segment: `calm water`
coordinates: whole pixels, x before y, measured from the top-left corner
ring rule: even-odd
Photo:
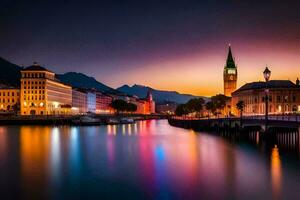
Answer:
[[[231,139],[182,129],[169,126],[166,120],[154,121],[140,121],[135,125],[104,126],[96,127],[80,127],[4,126],[0,127],[0,181],[1,199],[23,198],[66,199],[92,198],[99,199],[219,199],[300,199],[300,172],[299,141],[285,143],[288,148],[263,144],[255,134],[249,136],[249,141]]]

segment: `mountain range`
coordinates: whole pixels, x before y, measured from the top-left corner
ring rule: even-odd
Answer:
[[[75,72],[68,72],[64,74],[57,74],[56,76],[60,81],[73,87],[82,88],[93,88],[98,90],[102,92],[109,93],[114,93],[112,94],[120,93],[120,92],[98,81],[93,77],[90,77],[84,74]]]
[[[132,86],[131,87],[127,85],[123,85],[122,87],[117,88],[117,90],[123,93],[130,94],[128,95],[133,95],[137,96],[141,98],[145,98],[147,94],[148,91],[150,90],[154,99],[157,103],[170,102],[181,103],[185,103],[189,100],[193,98],[198,98],[200,97],[206,99],[204,100],[208,99],[206,97],[190,95],[191,94],[181,94],[175,91],[169,91],[161,90],[157,90],[147,86],[139,85],[136,84]]]
[[[168,102],[182,103],[186,103],[189,99],[198,97],[200,96],[196,96],[188,94],[181,94],[175,91],[170,91],[158,90],[148,87],[149,86],[135,85],[131,86],[125,85],[116,89],[114,89],[100,82],[93,77],[90,77],[82,73],[72,72],[68,72],[64,74],[57,74],[56,77],[60,81],[73,87],[86,88],[93,88],[106,93],[116,94],[125,93],[125,94],[138,96],[140,98],[145,98],[147,94],[148,90],[151,90],[154,100],[159,103]],[[12,63],[0,57],[0,67],[1,71],[0,76],[0,84],[12,85],[13,86],[20,86],[20,80],[22,67]]]

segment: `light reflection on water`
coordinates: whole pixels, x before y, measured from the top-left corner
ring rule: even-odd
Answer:
[[[207,134],[200,134],[193,131],[172,127],[164,120],[157,121],[150,120],[148,121],[141,121],[136,124],[83,127],[70,127],[14,126],[0,127],[0,184],[3,196],[25,198],[73,199],[94,197],[96,195],[109,199],[249,199],[279,199],[283,198],[296,199],[300,197],[297,190],[300,179],[299,139],[296,134],[290,136],[282,135],[276,136],[276,145],[267,145],[260,140],[257,133],[251,133],[246,141],[229,139]],[[290,150],[294,146],[296,151],[286,152],[283,144],[288,144]]]

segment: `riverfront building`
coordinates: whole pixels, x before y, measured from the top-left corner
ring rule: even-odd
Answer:
[[[71,87],[60,82],[55,78],[55,73],[48,70],[35,63],[33,65],[21,70],[21,86],[20,93],[21,111],[21,115],[60,115],[71,114],[72,96],[72,89]]]
[[[154,101],[151,93],[150,90],[149,90],[146,97],[147,98],[141,99],[135,96],[127,99],[127,101],[136,105],[137,107],[136,114],[150,114],[155,113],[155,101]]]
[[[224,68],[223,74],[224,88],[224,95],[230,97],[232,92],[233,92],[236,90],[237,82],[237,67],[234,60],[233,55],[232,57],[231,47],[229,46],[228,56],[227,57],[226,64]]]
[[[85,91],[75,88],[73,88],[72,91],[72,113],[74,114],[78,114],[83,115],[81,114],[86,114],[87,110],[87,95]]]
[[[112,108],[111,109],[111,104],[113,100],[113,97],[107,94],[104,94],[100,92],[97,92],[96,95],[96,114],[110,114],[114,112]]]
[[[96,93],[93,91],[87,91],[86,96],[87,94],[87,112],[92,113],[96,113]]]
[[[282,114],[300,112],[300,89],[299,80],[296,81],[296,84],[288,80],[271,80],[267,82],[256,82],[248,83],[241,87],[239,89],[232,93],[232,110],[233,114],[238,115],[236,104],[239,101],[244,101],[244,110],[243,115],[261,115],[265,114],[265,106],[266,88],[268,88],[268,100],[269,98],[268,108],[269,114]]]
[[[13,111],[17,112],[18,108],[20,105],[20,89],[18,88],[11,87],[5,86],[1,86],[0,89],[0,112],[6,112]]]

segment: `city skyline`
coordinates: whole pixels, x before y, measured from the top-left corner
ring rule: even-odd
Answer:
[[[1,34],[0,41],[3,47],[0,51],[0,56],[20,65],[29,66],[34,60],[58,73],[72,71],[81,72],[94,77],[101,82],[115,88],[125,84],[131,85],[136,84],[146,85],[157,89],[170,90],[197,95],[210,96],[223,91],[223,70],[226,60],[228,48],[230,42],[239,74],[237,88],[248,82],[263,80],[262,72],[267,64],[272,71],[272,79],[288,79],[294,82],[299,75],[295,70],[299,68],[300,38],[299,18],[296,11],[297,5],[293,6],[280,3],[273,3],[271,8],[266,4],[253,5],[249,6],[245,3],[238,3],[216,4],[212,3],[200,4],[192,1],[189,5],[180,3],[127,4],[117,3],[87,4],[84,10],[81,3],[72,3],[67,1],[63,3],[38,3],[31,5],[15,2],[6,2],[1,9],[2,18],[0,25],[5,28]],[[268,23],[275,19],[277,23]]]

